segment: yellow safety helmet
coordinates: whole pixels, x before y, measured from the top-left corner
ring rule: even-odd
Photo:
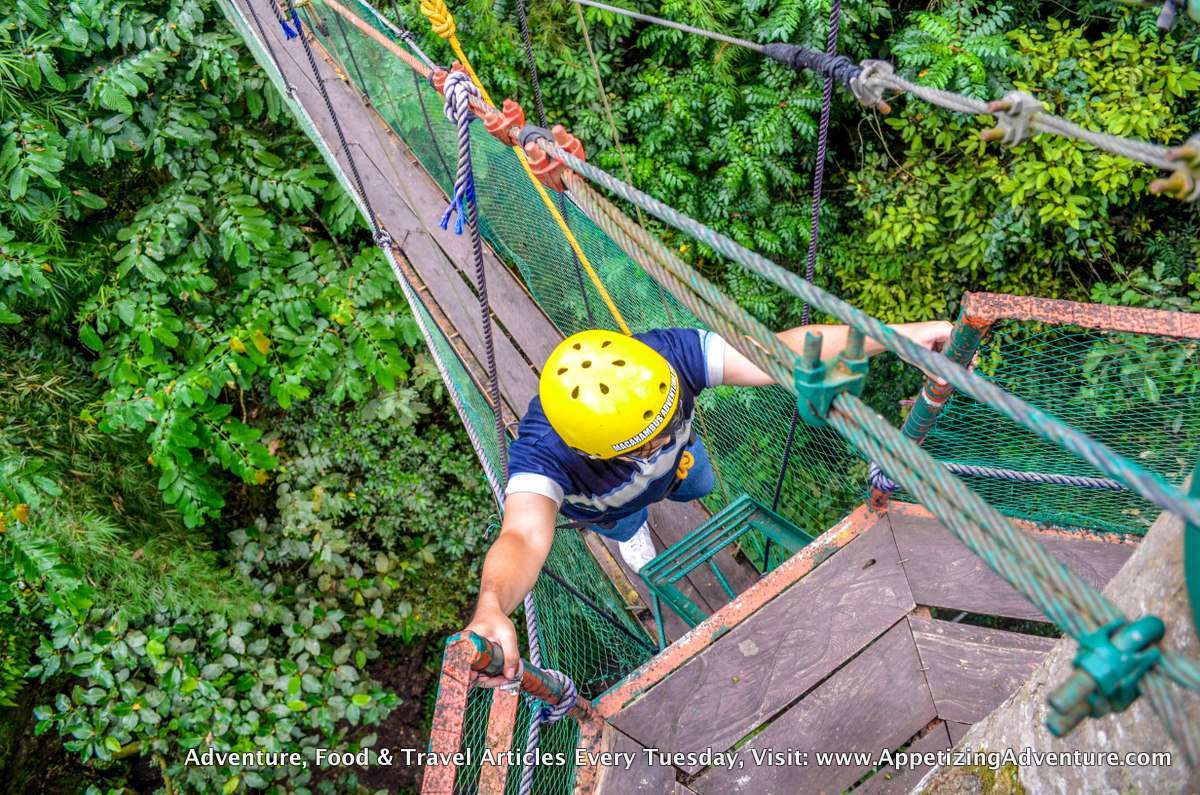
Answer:
[[[676,372],[662,355],[644,343],[629,336],[606,330],[589,330],[572,335],[559,344],[547,359],[540,378],[539,393],[543,409],[551,425],[569,447],[596,458],[609,459],[628,452],[646,443],[671,424],[679,403],[679,384]]]

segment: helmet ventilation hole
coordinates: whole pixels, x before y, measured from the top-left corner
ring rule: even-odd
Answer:
[[[610,340],[604,340],[601,345],[601,348],[605,348],[611,345],[612,341]]]
[[[599,387],[602,394],[608,394],[610,390],[608,386],[603,383],[599,383]]]
[[[626,364],[625,360],[620,359],[612,361],[612,366],[622,367]]]
[[[588,368],[592,365],[590,360],[585,360],[582,364],[583,369],[584,368]]]
[[[660,382],[659,387],[659,389],[661,393],[665,393],[667,390],[667,384],[664,382]]]
[[[574,399],[578,399],[579,394],[580,390],[579,386],[575,386],[571,393],[571,397]]]
[[[581,345],[580,343],[576,343],[572,346],[574,350],[581,350]]]
[[[562,367],[557,370],[557,375],[561,375],[565,374],[568,370],[568,368],[564,367]]]
[[[655,415],[651,410],[646,410],[643,415],[644,420],[648,421]]]

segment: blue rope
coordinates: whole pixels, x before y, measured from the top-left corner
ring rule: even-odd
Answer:
[[[1128,490],[1122,483],[1112,479],[1053,473],[1029,472],[942,461],[942,465],[950,472],[960,476],[981,477],[1018,482],[1073,486],[1083,488],[1117,491]],[[882,491],[893,492],[900,488],[876,464],[872,463],[869,470],[869,479],[871,486]]]
[[[470,232],[487,373],[489,381],[489,395],[494,413],[500,469],[507,477],[507,447],[494,345],[493,330],[474,186],[470,133],[470,123],[474,117],[470,107],[472,99],[480,100],[480,93],[467,74],[459,71],[453,71],[447,76],[444,88],[445,98],[445,117],[458,127],[459,161],[450,203],[440,220],[441,229],[447,229],[451,216],[456,213],[455,234],[463,234],[464,221]]]
[[[288,20],[283,11],[280,7],[277,0],[271,0],[271,7],[277,21],[280,25],[282,29],[286,39],[290,40],[298,37],[302,30],[300,20],[294,7],[289,9],[291,19],[294,24],[294,28],[288,24]]]

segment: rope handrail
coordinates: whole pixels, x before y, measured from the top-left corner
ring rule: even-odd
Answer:
[[[1012,421],[1088,463],[1162,509],[1181,515],[1190,524],[1200,526],[1200,500],[1189,498],[1155,474],[1143,469],[1131,460],[961,366],[889,329],[885,324],[791,272],[595,166],[572,155],[547,138],[535,141],[547,154],[565,163],[567,167],[670,225],[685,232],[743,266],[843,322],[858,329],[913,366],[944,379],[978,401],[987,403]],[[470,107],[479,118],[496,111],[488,99],[472,100]],[[589,263],[586,268],[594,283],[603,284]],[[336,11],[351,13],[332,0],[324,0]],[[527,165],[523,149],[512,147]],[[533,178],[534,184],[544,192],[542,184]],[[791,375],[779,380],[786,385]]]
[[[709,247],[846,324],[861,331],[913,366],[948,381],[958,389],[996,410],[1017,424],[1072,454],[1120,482],[1149,501],[1184,518],[1189,524],[1200,525],[1200,500],[1190,498],[1156,474],[1142,468],[1137,463],[967,369],[895,332],[879,320],[727,237],[564,150],[551,141],[541,140],[540,144],[548,154],[561,160],[572,170],[668,224],[689,234]],[[789,378],[780,382],[787,386]]]
[[[1072,637],[1079,639],[1113,622],[1124,622],[1124,615],[1101,594],[1049,554],[1046,549],[1020,531],[930,455],[853,395],[838,395],[828,422],[869,460],[879,461],[979,557]],[[775,335],[738,307],[718,307],[716,288],[577,177],[570,188],[590,218],[655,278],[662,278],[676,296],[716,330],[729,329],[743,333],[729,339],[760,368],[769,373],[785,374],[794,354],[775,338],[778,345],[764,344]],[[1192,659],[1164,651],[1157,667],[1147,672],[1144,686],[1163,723],[1193,765],[1200,761],[1200,739],[1179,715],[1165,687],[1168,680],[1185,687],[1200,690],[1200,666]]]
[[[749,49],[799,70],[815,71],[835,80],[851,91],[862,105],[888,112],[891,107],[882,99],[885,90],[908,94],[941,108],[969,115],[992,115],[997,126],[982,132],[983,140],[998,140],[1009,146],[1020,144],[1033,133],[1048,133],[1086,143],[1104,151],[1172,173],[1170,177],[1152,181],[1149,190],[1190,202],[1200,199],[1200,135],[1194,135],[1182,144],[1171,147],[1088,129],[1046,111],[1040,101],[1024,91],[1013,91],[998,99],[988,102],[956,92],[920,85],[898,75],[890,62],[872,59],[856,64],[845,56],[819,52],[799,45],[784,43],[762,44],[592,0],[571,0],[579,4]]]
[[[553,141],[542,137],[535,142],[550,156],[561,160],[567,167],[670,225],[686,233],[734,261],[852,327],[858,328],[909,364],[944,379],[978,401],[986,403],[1017,424],[1095,467],[1162,509],[1178,514],[1191,525],[1200,525],[1200,499],[1188,498],[1178,489],[1101,442],[1092,439],[1054,417],[935,352],[930,351],[891,330],[885,324],[821,288],[805,282],[802,278],[699,222],[557,146]],[[489,100],[472,100],[470,107],[479,118],[496,111]],[[334,0],[323,0],[333,8],[350,14]],[[602,284],[589,264],[589,277]],[[786,385],[788,377],[779,382]]]

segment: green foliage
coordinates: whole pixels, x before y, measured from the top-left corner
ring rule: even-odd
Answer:
[[[25,676],[30,667],[30,660],[34,642],[34,633],[28,621],[23,619],[12,610],[11,605],[0,605],[0,707],[15,707],[15,697],[23,688],[26,681]]]
[[[248,484],[262,484],[275,463],[246,409],[245,393],[264,384],[282,409],[318,390],[335,400],[360,400],[377,385],[390,389],[409,366],[396,341],[416,339],[409,319],[395,307],[389,274],[375,254],[343,253],[332,237],[351,231],[341,191],[281,112],[278,96],[206,0],[140,3],[73,3],[52,13],[43,1],[0,9],[0,104],[9,109],[0,133],[0,236],[0,323],[78,329],[78,343],[96,354],[95,372],[111,386],[96,414],[104,430],[145,434],[164,498],[190,527],[218,514],[227,501],[222,469]],[[117,223],[94,223],[100,209]]]
[[[256,789],[284,779],[294,786],[309,783],[314,768],[202,766],[185,764],[186,750],[212,745],[216,750],[302,752],[308,760],[313,747],[357,748],[374,746],[375,734],[363,734],[360,727],[377,722],[395,705],[395,697],[378,687],[365,672],[365,664],[379,654],[341,611],[326,611],[306,587],[285,600],[276,618],[268,621],[260,607],[254,621],[228,622],[224,617],[162,612],[141,629],[129,626],[122,618],[96,612],[82,625],[58,613],[50,618],[50,637],[42,639],[33,673],[45,679],[60,673],[69,674],[77,683],[36,711],[38,733],[53,729],[68,738],[63,745],[83,760],[104,763],[136,752],[153,757],[166,779],[191,791],[236,790],[240,784]]]
[[[1011,7],[1005,4],[990,6],[978,0],[951,0],[941,3],[938,11],[913,12],[906,21],[910,23],[892,38],[891,47],[898,64],[907,68],[910,77],[926,85],[955,91],[980,98],[996,93],[995,72],[1017,65],[1013,48],[1005,35],[1011,18]]]
[[[0,1],[0,409],[0,643],[0,698],[10,698],[28,666],[29,647],[40,634],[33,672],[56,697],[37,711],[38,732],[58,732],[75,758],[105,771],[119,786],[132,758],[142,754],[173,791],[259,789],[276,780],[303,789],[316,771],[184,767],[181,750],[211,744],[222,750],[370,747],[370,730],[398,701],[370,676],[384,642],[410,643],[459,624],[483,535],[486,492],[461,434],[431,380],[432,369],[412,353],[421,338],[386,265],[362,232],[354,206],[284,111],[278,95],[209,0]],[[272,507],[268,487],[280,456],[286,461]],[[324,510],[299,495],[327,489]]]
[[[148,450],[138,437],[129,433],[110,434],[99,429],[92,413],[100,407],[103,388],[86,373],[86,362],[55,349],[45,338],[0,337],[0,520],[0,582],[9,586],[6,595],[27,602],[29,594],[44,594],[57,610],[78,614],[94,604],[119,609],[133,619],[159,608],[200,608],[246,614],[254,598],[249,589],[222,570],[202,539],[185,529],[177,514],[163,510],[151,468],[146,463]]]
[[[121,610],[95,609],[80,615],[47,609],[49,632],[39,646],[33,673],[46,681],[67,674],[73,684],[37,712],[39,732],[56,730],[80,759],[105,766],[134,753],[149,755],[175,785],[205,792],[225,786],[259,788],[280,780],[292,787],[308,785],[313,771],[286,768],[258,770],[185,766],[183,750],[212,744],[218,750],[300,751],[310,757],[313,747],[370,748],[376,737],[365,728],[383,718],[398,701],[370,676],[385,638],[407,643],[433,632],[444,633],[460,625],[469,593],[463,584],[476,582],[490,499],[462,433],[436,430],[450,424],[453,413],[436,392],[438,374],[427,360],[420,359],[412,381],[363,401],[353,412],[339,412],[332,400],[289,414],[268,441],[282,456],[276,499],[278,514],[230,534],[229,560],[258,598],[240,618],[176,603],[131,622]]]
[[[1152,230],[1153,208],[1163,200],[1146,197],[1153,170],[1064,139],[1043,134],[1010,151],[979,141],[977,123],[909,101],[896,117],[885,122],[900,136],[902,150],[865,154],[863,167],[850,176],[849,206],[858,213],[854,231],[842,231],[829,246],[838,292],[867,310],[898,319],[915,319],[949,312],[965,289],[1087,298],[1087,284],[1113,273],[1121,276],[1142,252],[1142,237]],[[1008,73],[1014,87],[1035,92],[1058,112],[1090,128],[1162,142],[1180,140],[1188,130],[1182,116],[1200,85],[1200,71],[1175,57],[1175,43],[1117,29],[1091,38],[1079,28],[1049,19],[1044,32],[1024,29],[1009,33],[1021,65]],[[1118,225],[1111,219],[1120,211],[1124,221]],[[1184,282],[1174,282],[1176,296]]]
[[[346,417],[324,410],[294,412],[278,433],[283,462],[278,473],[277,518],[263,532],[281,540],[281,562],[306,564],[329,609],[370,609],[367,624],[409,643],[413,638],[457,630],[478,575],[478,567],[486,541],[486,514],[495,508],[465,436],[455,428],[457,417],[446,409],[445,400],[432,402],[429,386],[442,384],[433,366],[424,359],[415,384],[383,392]]]

